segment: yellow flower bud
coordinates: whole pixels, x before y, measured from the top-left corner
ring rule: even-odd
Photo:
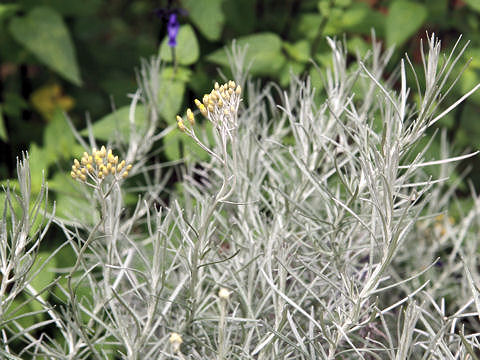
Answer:
[[[238,85],[235,91],[236,94],[239,95],[241,94],[241,89],[240,85]]]
[[[74,163],[75,167],[79,167],[80,165],[79,161],[76,159],[74,159]]]
[[[80,177],[81,180],[85,182],[86,180],[86,176],[83,174],[81,174]]]
[[[128,176],[128,171],[126,171],[122,174],[122,178],[126,179],[125,178]]]
[[[180,131],[185,132],[186,128],[182,120],[178,121],[177,120],[177,124]]]
[[[202,114],[202,115],[207,116],[207,111],[204,105],[202,103],[200,107],[199,108],[199,109]]]
[[[125,165],[125,160],[122,160],[118,166],[117,167],[117,172],[120,172]]]
[[[75,179],[77,177],[75,172],[74,171],[70,171],[72,172],[70,173],[72,178]]]
[[[126,166],[126,171],[127,171],[131,170],[132,166],[131,164],[130,164]]]
[[[187,118],[191,125],[193,126],[195,122],[194,117],[194,115],[190,108],[188,108],[187,111]]]
[[[219,85],[218,82],[215,82],[214,87],[215,90],[218,90],[219,89]]]
[[[199,107],[199,110],[202,104],[198,99],[195,99],[194,102],[198,109]]]
[[[92,173],[94,170],[91,164],[90,163],[86,165],[86,168],[88,172]]]

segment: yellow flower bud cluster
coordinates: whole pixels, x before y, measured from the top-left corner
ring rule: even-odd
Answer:
[[[210,93],[203,96],[202,103],[197,99],[195,99],[195,103],[203,115],[207,117],[209,113],[214,113],[220,111],[227,115],[236,111],[235,105],[238,101],[241,94],[241,89],[240,85],[236,85],[234,81],[231,80],[221,86],[216,82],[213,89]]]
[[[233,119],[236,115],[240,101],[240,97],[242,92],[241,86],[231,80],[221,86],[216,81],[214,87],[210,93],[203,96],[202,101],[195,99],[194,101],[201,114],[211,121],[215,126],[223,122],[230,123],[232,126]],[[178,114],[176,118],[178,127],[183,132],[187,130],[182,118]],[[187,109],[187,119],[191,126],[193,126],[195,122],[193,113],[191,109]]]
[[[71,178],[84,182],[89,178],[95,182],[100,182],[109,175],[112,175],[115,179],[126,178],[132,166],[126,164],[125,160],[119,161],[119,157],[114,155],[111,149],[107,150],[104,146],[99,150],[93,148],[91,155],[84,151],[81,161],[74,159],[71,172]]]

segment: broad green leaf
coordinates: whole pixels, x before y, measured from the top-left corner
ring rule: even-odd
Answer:
[[[285,50],[290,57],[294,60],[299,62],[306,63],[310,60],[310,43],[306,40],[301,40],[297,42],[293,44],[292,44],[285,42],[283,44]]]
[[[372,11],[370,7],[366,4],[362,3],[355,4],[343,13],[342,20],[342,29],[350,29],[354,31],[359,27],[361,27],[364,23],[368,22],[368,17]]]
[[[8,135],[5,127],[3,115],[2,107],[0,104],[0,139],[4,141],[4,142],[8,142]]]
[[[189,82],[192,76],[192,71],[189,69],[184,67],[178,66],[177,68],[171,67],[166,67],[162,69],[162,77],[166,79],[171,79],[173,78],[177,80],[185,83]]]
[[[175,129],[168,133],[164,138],[165,155],[168,160],[173,161],[179,160],[183,158],[188,160],[193,158],[197,161],[204,161],[208,160],[209,156],[194,140],[184,133],[175,128]],[[196,132],[200,132],[204,129],[207,129],[207,138],[211,141],[211,126],[196,125]]]
[[[82,153],[82,148],[78,145],[77,145],[72,132],[68,124],[62,111],[58,110],[54,113],[53,117],[45,129],[44,136],[44,149],[46,153],[48,164],[52,164],[61,159],[67,159],[78,153]]]
[[[466,4],[478,12],[480,12],[480,0],[464,0]]]
[[[298,18],[298,22],[295,28],[295,34],[297,38],[305,38],[309,40],[315,39],[317,35],[323,20],[323,16],[315,13],[308,13],[304,14],[300,14]]]
[[[50,259],[47,264],[45,263],[49,256],[50,256],[50,252],[44,252],[46,251],[38,253],[34,263],[31,270],[31,274],[33,274],[41,268],[43,269],[30,281],[30,285],[39,293],[52,283],[56,275],[54,270],[57,266],[56,260],[55,256]],[[38,311],[42,308],[40,304],[34,302],[32,303]],[[43,299],[45,299],[48,297],[48,292],[40,294]]]
[[[167,123],[172,124],[176,123],[175,117],[179,112],[182,104],[185,91],[185,82],[178,79],[178,77],[174,74],[164,70],[161,75],[158,93],[158,100],[159,112]]]
[[[15,12],[19,7],[17,4],[13,4],[11,3],[9,4],[0,4],[0,21],[1,21],[9,16]]]
[[[189,65],[194,64],[198,60],[199,54],[199,47],[197,39],[195,33],[193,29],[190,25],[185,25],[180,27],[177,39],[177,45],[174,49],[177,63],[183,65]],[[160,48],[160,56],[162,60],[172,62],[172,50],[168,44],[168,37],[165,37],[162,42]]]
[[[286,87],[287,87],[291,79],[292,74],[293,75],[297,76],[301,75],[304,70],[306,65],[303,63],[295,61],[287,61],[283,68],[280,72],[279,82],[281,86]]]
[[[76,1],[54,0],[16,0],[21,3],[23,8],[27,9],[31,8],[35,6],[43,6],[51,8],[57,11],[63,15],[74,16],[76,19],[81,16],[91,16],[95,14],[102,5],[102,0],[88,0]]]
[[[48,181],[49,190],[55,194],[56,204],[56,210],[55,215],[68,220],[74,219],[84,224],[93,224],[98,221],[99,217],[98,209],[95,207],[95,203],[85,196],[82,191],[85,187],[84,184],[74,180],[70,177],[70,168],[67,168],[63,171],[58,172]],[[62,266],[68,266],[64,264],[59,264]]]
[[[477,85],[480,81],[480,71],[476,69],[471,68],[467,68],[463,74],[459,81],[460,94],[465,94]],[[475,102],[476,104],[480,104],[480,92],[476,90],[469,98],[469,102]],[[471,121],[472,124],[476,124],[480,122],[477,121]]]
[[[34,195],[40,192],[42,183],[42,173],[45,179],[48,177],[48,169],[49,165],[45,150],[34,143],[31,142],[29,152],[28,150],[31,176],[31,190]]]
[[[36,316],[21,316],[33,312],[32,303],[25,303],[26,299],[25,299],[24,295],[19,295],[21,296],[16,297],[11,304],[8,309],[8,317],[20,317],[16,320],[18,324],[24,328],[27,328],[35,324],[38,320]],[[7,309],[3,309],[3,311],[7,311]]]
[[[222,32],[225,21],[225,17],[222,8],[222,0],[210,0],[206,1],[192,0],[184,0],[182,3],[183,7],[188,11],[190,18],[194,24],[207,39],[211,41],[219,40]]]
[[[386,22],[385,21],[386,42],[389,47],[393,45],[401,46],[409,37],[416,33],[423,24],[427,16],[427,11],[424,5],[417,2],[405,0],[394,0],[391,4]]]
[[[355,54],[359,54],[360,58],[363,58],[370,50],[371,49],[371,45],[367,43],[364,39],[358,36],[353,36],[348,40],[347,41],[347,49],[350,53]]]
[[[225,1],[223,4],[223,8],[225,15],[228,20],[228,30],[231,31],[239,36],[250,34],[255,32],[256,17],[251,15],[255,13],[256,4],[256,0],[243,0],[241,1]]]
[[[277,34],[265,32],[242,37],[236,42],[238,47],[243,48],[247,45],[246,52],[245,64],[248,65],[251,63],[251,73],[257,75],[265,75],[278,76],[278,71],[281,69],[285,62],[285,58],[282,52],[282,43],[281,39]],[[228,66],[229,64],[225,47],[212,53],[207,56],[207,60],[223,66]],[[231,45],[226,48],[231,49]]]
[[[62,76],[69,81],[77,85],[81,85],[81,80],[73,43],[69,31],[60,15],[51,8],[43,7],[36,7],[26,14],[25,16],[13,18],[10,23],[9,29],[14,39],[30,51],[43,63]]]
[[[128,139],[130,131],[130,122],[129,117],[130,109],[130,105],[119,108],[119,109],[101,118],[93,124],[92,128],[95,138],[102,140],[108,140],[113,138],[119,136],[123,139]],[[137,127],[141,127],[145,123],[146,115],[144,106],[140,104],[135,107],[134,122]],[[88,129],[86,128],[79,133],[84,136],[88,136]]]
[[[310,79],[312,86],[315,90],[316,95],[317,95],[321,92],[324,87],[324,82],[320,69],[312,66],[309,72]]]

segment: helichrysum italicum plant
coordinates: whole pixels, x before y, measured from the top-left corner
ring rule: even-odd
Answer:
[[[140,100],[149,110],[145,129],[133,128],[128,143],[115,142],[74,160],[71,174],[92,201],[93,223],[83,224],[73,219],[54,219],[78,257],[59,286],[65,297],[55,308],[42,299],[41,305],[50,320],[31,329],[21,328],[9,308],[12,296],[2,291],[1,355],[7,358],[98,359],[112,358],[131,359],[456,359],[475,358],[480,350],[478,244],[480,198],[472,188],[473,206],[454,218],[448,212],[455,197],[455,186],[448,187],[446,181],[456,161],[475,154],[452,157],[442,134],[442,150],[437,159],[426,158],[426,149],[418,147],[427,130],[463,100],[465,96],[439,113],[439,105],[457,78],[449,79],[464,48],[441,59],[439,41],[431,36],[422,58],[426,80],[417,105],[411,102],[406,76],[416,77],[409,59],[402,61],[395,77],[387,78],[384,72],[392,52],[381,53],[381,45],[374,40],[371,54],[349,67],[343,45],[330,39],[333,67],[325,73],[325,101],[318,106],[310,81],[292,78],[290,88],[277,94],[275,85],[260,87],[248,81],[241,71],[242,50],[234,49],[232,74],[236,77],[222,85],[215,83],[211,92],[195,102],[198,110],[212,125],[214,141],[206,141],[191,109],[177,119],[178,130],[189,136],[212,157],[207,163],[183,165],[182,188],[162,207],[160,200],[164,179],[145,165],[156,135],[158,62],[143,65],[139,90],[133,98],[131,113]],[[29,274],[22,262],[29,250],[20,250],[17,259],[8,245],[2,245],[2,282],[16,274]],[[143,179],[145,194],[132,212],[125,208],[123,194],[129,190],[129,182]],[[10,230],[3,215],[2,243],[9,244],[22,232],[17,225]],[[36,298],[25,276],[19,279],[14,297],[21,293]],[[16,352],[12,339],[22,339],[32,345]],[[45,326],[55,326],[57,335],[54,339],[42,331]],[[424,170],[437,166],[439,175],[435,179]],[[92,133],[85,149],[96,148]],[[118,158],[110,148],[120,149]],[[19,177],[27,176],[20,166]],[[37,241],[29,249],[36,252]],[[391,86],[398,82],[398,92]]]

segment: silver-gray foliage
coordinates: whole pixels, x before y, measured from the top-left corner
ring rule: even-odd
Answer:
[[[111,142],[125,156],[143,185],[132,190],[117,183],[106,189],[83,189],[91,204],[91,224],[72,219],[53,219],[65,235],[65,243],[77,253],[76,265],[66,270],[65,282],[57,282],[66,297],[65,305],[53,307],[29,284],[34,256],[53,216],[45,213],[46,224],[34,225],[34,218],[42,215],[41,204],[46,188],[31,207],[27,157],[18,163],[19,195],[7,187],[1,228],[0,355],[12,359],[215,359],[474,359],[479,354],[480,308],[478,257],[480,198],[472,189],[473,206],[455,223],[446,214],[455,197],[455,187],[446,182],[455,162],[475,154],[449,157],[449,147],[442,134],[442,150],[437,159],[427,159],[424,139],[428,129],[451,111],[479,86],[440,113],[439,107],[459,77],[451,76],[465,47],[442,57],[439,42],[432,34],[422,58],[426,88],[421,88],[408,56],[386,81],[385,69],[393,52],[381,53],[381,45],[375,42],[368,56],[347,67],[347,54],[342,44],[330,39],[333,66],[325,75],[326,101],[316,106],[315,91],[309,80],[293,79],[285,92],[272,85],[260,87],[242,73],[244,53],[235,47],[231,53],[232,73],[246,96],[224,132],[220,121],[215,124],[213,138],[196,133],[195,141],[211,155],[211,160],[200,165],[187,161],[182,173],[182,185],[167,206],[160,201],[169,173],[146,164],[154,143],[172,129],[154,135],[158,117],[157,91],[159,62],[144,63],[139,75],[140,90],[134,95],[131,111],[131,139],[125,143]],[[21,328],[11,307],[20,292],[39,303],[48,320],[29,328]],[[143,192],[133,213],[125,211],[123,199],[126,191]],[[145,104],[148,120],[143,128],[134,127],[134,111],[138,102]],[[417,80],[419,99],[414,101],[407,86],[407,75]],[[10,344],[18,338],[30,344],[14,355]],[[58,334],[54,339],[41,331],[46,326],[55,327]],[[86,144],[77,134],[87,151],[96,146],[93,133]],[[427,167],[438,167],[438,179],[428,175]],[[20,218],[15,217],[13,201],[20,203]]]

